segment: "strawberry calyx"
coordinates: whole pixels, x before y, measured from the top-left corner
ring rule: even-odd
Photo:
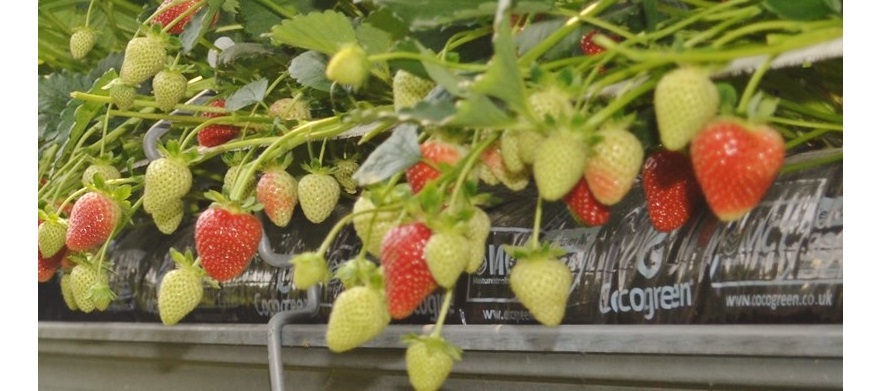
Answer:
[[[297,289],[304,290],[318,283],[326,285],[329,280],[330,276],[326,261],[323,255],[317,252],[306,252],[295,256],[289,261],[293,266],[293,284]]]
[[[183,150],[177,140],[169,140],[165,145],[157,147],[158,151],[162,157],[175,161],[186,166],[190,165],[189,163],[197,159],[200,155],[195,148],[188,148]]]
[[[374,263],[362,256],[360,256],[346,262],[339,267],[334,274],[334,278],[340,280],[346,289],[359,286],[366,286],[381,291],[384,289],[384,278],[381,269]]]
[[[315,158],[310,161],[310,163],[300,165],[304,170],[310,174],[321,175],[330,175],[333,171],[332,167],[323,166],[321,161]]]
[[[176,265],[177,269],[184,270],[192,273],[212,287],[216,289],[221,289],[219,282],[208,276],[207,272],[202,268],[199,257],[195,259],[191,248],[187,248],[184,253],[177,251],[175,248],[171,248],[169,252],[171,258]]]
[[[211,190],[204,193],[205,197],[213,202],[210,207],[216,207],[224,209],[233,214],[240,214],[258,212],[262,210],[263,205],[257,202],[255,197],[251,196],[241,201],[236,201],[214,190]]]
[[[542,242],[538,247],[534,248],[530,245],[522,246],[503,246],[506,253],[519,261],[528,261],[533,262],[540,261],[562,257],[566,254],[566,251],[556,244],[549,242]]]
[[[426,345],[427,349],[431,352],[443,352],[455,361],[460,361],[462,357],[462,349],[443,338],[439,336],[434,336],[418,335],[414,333],[410,333],[403,336],[401,339],[408,347],[414,344],[421,343]]]

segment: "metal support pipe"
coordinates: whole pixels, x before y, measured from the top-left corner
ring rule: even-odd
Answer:
[[[145,134],[143,141],[143,150],[148,162],[161,158],[157,145],[160,138],[169,131],[171,125],[170,121],[162,120],[155,123]],[[199,105],[204,103],[214,96],[215,92],[211,90],[203,90],[190,99],[186,104],[193,105]],[[182,110],[175,110],[170,114],[175,115],[189,115],[193,113]]]
[[[319,306],[319,295],[320,285],[315,285],[307,291],[306,305],[302,308],[296,310],[280,312],[272,317],[269,322],[267,331],[270,384],[272,391],[285,391],[284,372],[282,354],[282,331],[284,326],[295,322],[301,319],[309,318],[313,316],[317,313]]]

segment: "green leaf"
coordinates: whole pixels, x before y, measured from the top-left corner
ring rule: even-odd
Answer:
[[[516,35],[515,40],[518,50],[519,55],[522,55],[530,50],[556,30],[563,26],[566,19],[562,18],[558,19],[548,20],[529,25]],[[562,58],[569,55],[578,47],[578,43],[582,35],[582,29],[576,29],[547,51],[543,56],[544,59]]]
[[[307,51],[294,58],[291,62],[288,71],[291,77],[297,80],[301,84],[319,90],[326,92],[330,90],[332,83],[325,77],[326,60],[321,53],[314,51]]]
[[[48,141],[55,140],[60,130],[59,125],[62,120],[61,114],[71,100],[70,93],[74,91],[81,91],[89,88],[91,79],[83,75],[62,71],[38,78],[38,139],[40,145],[45,145]]]
[[[448,124],[454,126],[460,126],[478,128],[492,128],[505,127],[514,123],[513,119],[495,105],[489,98],[479,95],[474,95],[467,99],[462,101],[457,104],[457,112]]]
[[[240,0],[224,0],[224,1],[221,6],[222,10],[226,12],[233,13],[237,13],[240,5]]]
[[[394,0],[373,0],[373,3],[391,11],[397,17],[409,24],[412,29],[428,29],[455,22],[491,16],[495,14],[497,7],[497,0],[460,0],[438,1]],[[517,13],[537,13],[551,9],[554,4],[554,0],[525,0],[518,3],[513,10]]]
[[[91,121],[105,105],[98,102],[84,102],[72,99],[61,114],[62,120],[59,125],[59,131],[55,139],[66,143],[60,158],[66,156],[76,144]],[[104,75],[94,81],[88,93],[100,95],[107,95],[107,91],[102,88],[113,80],[117,78],[117,72],[113,69],[109,69]]]
[[[398,40],[407,36],[409,32],[409,26],[399,19],[394,16],[388,9],[382,9],[371,13],[364,21],[364,22],[388,33],[392,40]]]
[[[442,99],[433,101],[420,101],[414,107],[402,109],[398,113],[400,119],[405,116],[411,120],[417,121],[425,125],[442,125],[457,113],[454,104],[449,100]]]
[[[218,10],[220,5],[219,2],[210,2],[209,6],[203,8],[195,14],[195,15],[186,25],[180,37],[182,44],[182,52],[187,55],[195,46],[199,39],[206,31],[212,21],[212,17],[209,15],[214,15]]]
[[[262,2],[255,0],[241,0],[241,11],[238,15],[238,19],[241,20],[245,31],[257,41],[264,39],[262,35],[269,32],[272,27],[280,23],[285,19],[262,3],[270,3],[293,14],[310,12],[312,8],[310,4],[311,0],[266,0]]]
[[[257,43],[237,43],[232,46],[226,48],[218,55],[217,64],[225,65],[230,63],[239,58],[250,57],[254,57],[262,55],[270,55],[274,53],[262,45]]]
[[[731,84],[725,83],[717,83],[716,86],[718,91],[721,104],[721,108],[720,112],[723,114],[730,114],[733,110],[737,103],[738,99],[738,95],[735,89]]]
[[[366,50],[368,54],[376,54],[385,52],[392,46],[392,40],[390,36],[387,32],[377,28],[367,23],[362,23],[356,30],[357,38],[360,45]]]
[[[357,42],[355,32],[349,19],[343,14],[328,10],[322,13],[314,12],[304,15],[297,15],[271,28],[270,36],[275,43],[317,51],[333,56],[342,46]]]
[[[417,126],[412,124],[402,124],[395,128],[391,136],[371,153],[353,176],[359,186],[366,186],[381,182],[395,174],[403,171],[407,168],[420,161],[421,157],[417,135]]]
[[[230,111],[235,111],[252,104],[260,102],[264,99],[266,90],[268,86],[268,79],[263,78],[245,85],[239,89],[228,98],[226,99],[225,108]]]
[[[494,49],[495,53],[486,73],[474,84],[474,91],[496,97],[508,103],[512,109],[527,116],[527,103],[523,80],[518,66],[515,43],[512,36],[508,17],[502,17],[494,36]]]
[[[762,3],[764,8],[784,19],[799,20],[814,20],[823,19],[829,15],[832,11],[831,7],[825,0],[767,0]]]

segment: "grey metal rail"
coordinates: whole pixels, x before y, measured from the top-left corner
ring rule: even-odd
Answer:
[[[576,390],[597,387],[623,390],[650,389],[840,389],[842,385],[842,325],[566,325],[554,328],[530,325],[445,325],[444,334],[467,352],[455,366],[445,389],[456,390]],[[268,352],[269,328],[263,324],[185,324],[169,327],[151,323],[38,322],[38,348],[41,378],[41,388],[66,390],[83,389],[177,390],[212,389],[218,390],[271,389]],[[325,347],[325,324],[302,324],[286,326],[281,322],[279,343],[288,348],[279,352],[287,376],[300,381],[289,389],[370,390],[408,389],[409,384],[404,373],[402,334],[422,331],[423,325],[390,325],[380,336],[356,350],[342,354],[330,353]]]

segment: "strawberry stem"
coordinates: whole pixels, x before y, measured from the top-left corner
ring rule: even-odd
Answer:
[[[536,250],[539,246],[539,239],[541,223],[542,211],[542,197],[538,196],[535,208],[534,223],[531,241],[531,248]]]
[[[336,225],[330,230],[322,243],[319,247],[317,251],[318,254],[324,255],[340,231],[357,216],[373,213],[398,210],[404,206],[396,202],[395,204],[363,211],[350,213],[338,221]]]
[[[819,122],[815,122],[796,120],[778,117],[768,117],[765,121],[772,122],[787,125],[800,127],[831,130],[842,132],[843,130],[843,124],[835,124]]]
[[[162,5],[143,22],[142,25],[144,25],[152,21],[156,17],[168,9],[178,5],[184,2],[186,0],[174,0],[169,3]]]
[[[229,112],[224,108],[212,106],[181,104],[177,104],[173,108],[185,111],[194,112],[206,112],[226,114]],[[107,96],[91,94],[79,91],[70,92],[70,97],[77,100],[104,103],[111,103],[111,98]],[[133,107],[146,107],[159,108],[158,104],[155,100],[139,99],[135,99],[133,102]],[[181,119],[185,116],[174,116]]]
[[[491,136],[486,139],[475,146],[471,153],[462,163],[462,168],[452,192],[449,204],[451,205],[455,205],[458,197],[461,193],[460,190],[464,183],[475,162],[488,146],[492,144],[497,139],[495,136]]]
[[[567,20],[563,26],[553,32],[518,59],[518,64],[522,66],[528,66],[565,38],[568,35],[580,26],[581,18],[596,15],[605,10],[618,1],[615,0],[600,0],[584,8],[575,16]]]
[[[814,139],[824,134],[831,132],[836,130],[821,128],[806,133],[790,141],[785,144],[785,149],[789,150],[798,146],[806,142]]]
[[[842,149],[838,149],[837,153],[827,156],[815,158],[797,163],[789,164],[783,166],[780,171],[781,174],[786,174],[799,171],[810,168],[842,160],[843,158],[843,153]]]
[[[91,0],[89,3],[85,19],[85,23],[84,25],[85,27],[89,27],[90,18],[94,3],[95,0]]]
[[[474,71],[485,71],[488,65],[480,64],[449,62],[441,59],[436,56],[410,52],[390,52],[388,53],[382,53],[368,56],[368,60],[372,63],[398,59],[403,59],[423,61],[440,65],[459,70]]]
[[[347,127],[343,127],[341,123],[335,123],[340,120],[340,116],[332,116],[324,119],[308,122],[297,127],[285,135],[281,136],[260,154],[239,179],[231,194],[233,200],[240,200],[244,194],[248,180],[266,160],[273,158],[294,148],[307,140],[308,134],[312,131],[314,127],[322,126],[335,125],[330,128],[317,133],[314,135],[326,138],[334,136],[347,130]]]
[[[453,292],[452,288],[446,291],[443,303],[441,307],[431,336],[435,338],[439,338],[441,334],[444,322],[449,311],[450,306],[452,300]]]
[[[628,104],[632,102],[638,97],[654,88],[659,80],[659,76],[655,77],[652,77],[633,89],[623,94],[618,98],[612,101],[605,107],[594,114],[585,124],[589,127],[594,128],[602,124],[614,114]]]
[[[770,65],[776,56],[772,54],[768,56],[764,62],[762,62],[755,72],[750,78],[738,103],[736,109],[737,112],[742,114],[747,112],[747,108],[748,104],[764,75],[770,67]]]
[[[108,125],[110,116],[111,107],[112,106],[108,105],[106,111],[102,125],[102,137],[100,141],[100,149],[99,156],[104,155],[105,145],[106,138]]]
[[[173,20],[163,27],[162,32],[167,33],[172,27],[176,26],[179,22],[192,15],[192,13],[205,4],[207,0],[201,0],[191,5],[187,10],[186,10],[178,15]]]

